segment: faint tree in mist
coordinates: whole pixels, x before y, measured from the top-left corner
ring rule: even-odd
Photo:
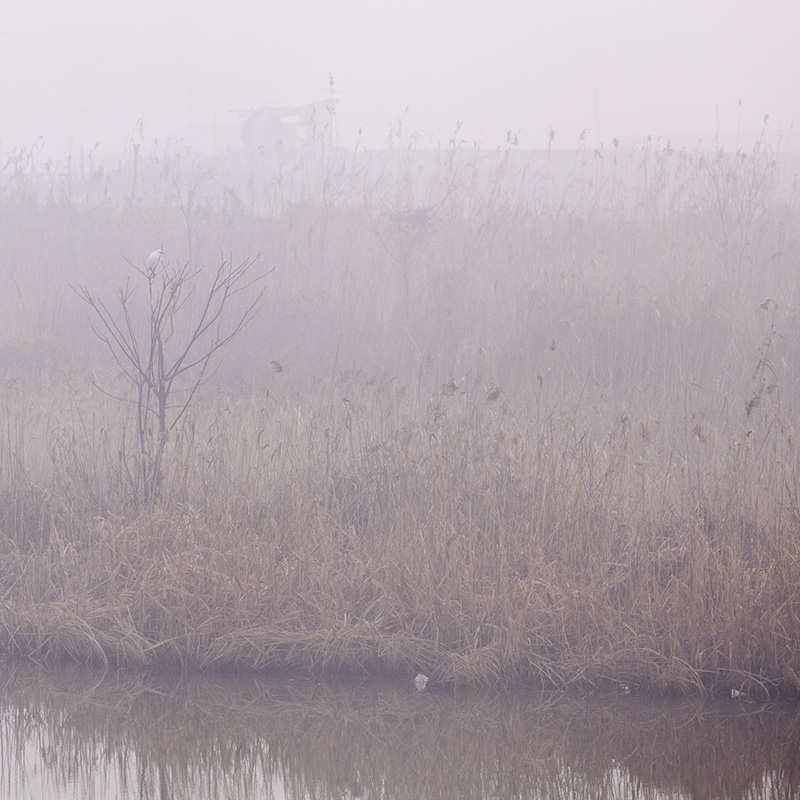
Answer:
[[[108,348],[131,390],[132,398],[121,398],[103,389],[107,395],[134,404],[138,450],[132,470],[123,456],[123,468],[128,479],[135,507],[152,506],[162,497],[164,451],[170,434],[193,403],[199,389],[213,374],[213,357],[237,336],[258,312],[265,290],[261,288],[238,309],[232,301],[261,282],[266,274],[254,272],[257,259],[246,259],[238,267],[224,261],[204,285],[200,280],[204,270],[193,270],[187,265],[173,267],[158,258],[150,269],[136,269],[142,280],[130,280],[114,294],[115,302],[110,305],[83,286],[76,291],[93,311],[93,331]],[[143,313],[135,298],[143,283],[146,296]]]

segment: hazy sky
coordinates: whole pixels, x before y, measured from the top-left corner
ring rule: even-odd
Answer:
[[[195,121],[236,122],[229,110],[268,103],[297,105],[326,98],[332,74],[337,98],[337,133],[344,145],[353,144],[361,127],[365,144],[378,147],[386,138],[391,124],[404,117],[404,129],[446,143],[461,120],[461,138],[495,147],[513,129],[523,146],[545,146],[552,125],[558,147],[573,148],[586,127],[590,146],[634,134],[666,137],[684,131],[758,130],[768,113],[770,128],[800,142],[790,129],[800,121],[800,4],[795,0],[514,0],[401,0],[287,0],[283,3],[251,0],[140,0],[123,4],[112,0],[28,0],[6,4],[0,22],[0,142],[3,152],[41,137],[52,148],[99,142],[107,153],[123,149],[141,117],[145,140],[168,138]]]

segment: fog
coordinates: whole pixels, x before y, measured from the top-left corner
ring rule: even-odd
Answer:
[[[661,420],[665,438],[677,429],[717,430],[720,441],[748,430],[754,408],[777,412],[796,405],[798,202],[793,128],[800,102],[789,82],[800,70],[794,36],[800,12],[780,4],[707,3],[566,3],[520,10],[509,4],[412,4],[377,9],[373,4],[292,4],[272,9],[237,2],[212,11],[187,4],[71,7],[41,2],[11,10],[0,27],[4,71],[1,143],[3,369],[11,382],[69,379],[108,389],[126,375],[92,327],[99,319],[81,298],[95,297],[120,318],[119,293],[127,285],[140,303],[146,296],[145,258],[161,247],[167,267],[199,274],[183,329],[176,318],[176,349],[218,265],[253,264],[254,288],[236,299],[246,307],[263,290],[257,313],[216,366],[211,388],[299,402],[311,396],[331,414],[336,396],[346,409],[356,391],[413,393],[414,414],[439,395],[503,398],[525,414],[533,391],[551,407],[578,403],[589,426],[609,425],[632,409]]]
[[[139,665],[418,670],[448,647],[435,669],[450,683],[613,681],[668,689],[798,693],[798,581],[800,346],[800,160],[793,127],[800,114],[800,12],[787,2],[473,4],[252,4],[79,3],[17,3],[0,21],[0,512],[4,597],[28,600],[27,621],[7,602],[0,623],[9,652]]]
[[[389,129],[400,120],[423,141],[446,144],[452,138],[496,148],[511,130],[523,147],[545,148],[552,128],[557,148],[576,149],[581,136],[591,148],[615,139],[634,144],[649,136],[691,147],[721,136],[729,147],[749,146],[765,125],[791,147],[793,126],[800,118],[800,98],[794,82],[800,71],[800,10],[786,0],[722,0],[659,2],[569,0],[563,3],[453,2],[382,4],[353,0],[331,4],[322,2],[197,4],[176,0],[123,4],[84,0],[65,5],[54,0],[36,0],[6,8],[0,26],[0,66],[2,70],[0,143],[3,153],[38,141],[55,154],[99,144],[104,153],[119,153],[138,131],[148,141],[192,137],[199,124],[227,130],[213,146],[235,142],[241,122],[234,109],[305,105],[336,96],[336,142],[344,147],[385,145]]]

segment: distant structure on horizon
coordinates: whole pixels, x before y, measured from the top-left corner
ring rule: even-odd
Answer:
[[[307,140],[315,131],[324,131],[333,134],[336,98],[331,98],[326,100],[299,106],[272,106],[267,104],[247,109],[233,109],[232,113],[238,113],[243,121],[240,135],[243,143],[249,150],[261,147],[271,149],[279,145],[291,146],[302,140]]]
[[[299,106],[281,106],[265,104],[250,108],[231,109],[229,113],[238,115],[240,119],[236,122],[229,120],[192,123],[179,131],[175,138],[198,152],[216,154],[239,149],[243,147],[249,150],[263,149],[270,152],[281,146],[290,147],[316,137],[333,143],[335,139],[335,108],[338,98],[331,98]]]

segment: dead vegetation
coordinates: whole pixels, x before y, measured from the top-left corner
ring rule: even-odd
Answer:
[[[475,685],[533,682],[559,686],[620,681],[659,690],[742,690],[752,695],[795,694],[800,688],[800,470],[796,442],[798,329],[795,279],[800,225],[773,155],[677,154],[667,150],[583,157],[583,169],[561,177],[549,161],[534,168],[512,152],[487,155],[459,149],[435,157],[407,150],[312,159],[307,151],[271,175],[283,189],[254,171],[231,208],[225,174],[217,171],[223,199],[199,192],[190,214],[168,199],[116,205],[107,188],[126,174],[82,176],[85,197],[68,196],[65,182],[41,197],[44,174],[5,172],[0,203],[31,228],[61,231],[80,255],[57,280],[88,286],[91,298],[122,284],[95,265],[117,263],[98,216],[141,253],[190,233],[193,257],[211,260],[224,241],[263,254],[271,273],[262,311],[242,333],[217,377],[217,391],[194,394],[169,430],[159,427],[159,492],[143,507],[132,491],[130,443],[145,427],[113,391],[99,393],[80,370],[95,370],[112,382],[116,375],[92,341],[86,319],[55,288],[37,295],[57,261],[50,238],[28,240],[16,228],[2,243],[5,268],[28,265],[28,283],[4,294],[6,351],[51,336],[54,355],[49,367],[25,372],[16,358],[6,363],[0,401],[0,650],[28,657],[130,665],[430,674],[435,682]],[[180,161],[139,164],[138,187],[179,185]],[[157,241],[143,242],[158,210],[165,212]],[[660,180],[639,180],[643,164]]]

